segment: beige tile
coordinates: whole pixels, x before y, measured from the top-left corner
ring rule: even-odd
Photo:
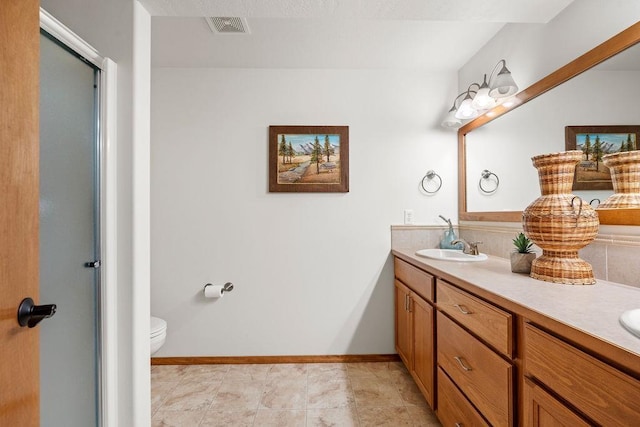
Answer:
[[[391,362],[388,362],[388,368],[390,372],[396,372],[396,371],[408,374],[408,371],[406,367],[402,361],[395,361]]]
[[[387,380],[383,380],[364,378],[357,378],[351,380],[354,395],[357,407],[376,407],[389,406],[387,407],[403,406],[403,402],[395,385]]]
[[[254,424],[254,426],[265,427],[304,427],[306,422],[306,411],[302,410],[283,410],[261,409],[257,412]]]
[[[269,381],[273,379],[279,380],[286,379],[307,379],[307,364],[275,364],[271,365],[267,373],[267,380]]]
[[[198,426],[205,413],[204,411],[159,411],[152,417],[152,421],[151,423],[152,427],[191,427]]]
[[[391,248],[394,249],[412,248],[412,230],[391,230]]]
[[[408,413],[411,420],[413,426],[418,427],[440,427],[441,425],[437,418],[435,414],[429,407],[425,405],[426,406],[410,406],[406,407]]]
[[[192,365],[187,367],[183,375],[183,380],[187,381],[194,380],[208,382],[222,381],[229,370],[229,365],[218,365],[213,364],[209,365]]]
[[[389,362],[373,362],[369,363],[351,363],[347,364],[348,374],[351,379],[356,378],[366,378],[389,379],[390,377]]]
[[[612,244],[607,247],[607,266],[608,280],[614,282],[620,283],[632,286],[640,287],[640,264],[638,261],[638,247],[624,245]]]
[[[199,426],[202,427],[249,427],[253,426],[257,410],[241,410],[237,411],[223,410],[210,410],[206,412]]]
[[[306,400],[307,384],[306,379],[290,380],[281,380],[276,379],[267,382],[262,394],[260,408],[279,409],[306,409]]]
[[[413,383],[413,379],[408,371],[402,362],[390,362],[389,365],[389,373],[391,382],[398,384],[402,383],[409,382]]]
[[[211,408],[223,408],[226,410],[256,410],[261,398],[263,389],[265,386],[265,381],[252,382],[254,381],[242,381],[230,380],[227,378],[222,383],[218,389],[212,403]]]
[[[307,364],[307,377],[310,384],[315,381],[331,381],[335,380],[348,379],[348,369],[345,363],[316,363],[316,364]]]
[[[359,426],[357,412],[355,407],[347,407],[343,408],[333,408],[311,409],[307,409],[306,426],[309,427],[355,427]]]
[[[161,410],[176,411],[185,411],[206,410],[210,406],[217,391],[221,384],[220,382],[197,382],[182,383],[178,384],[171,392],[160,408]]]
[[[225,376],[225,380],[250,381],[261,381],[265,379],[268,372],[272,365],[266,364],[248,364],[244,365],[230,365],[228,371]]]
[[[171,382],[175,382],[179,381],[183,378],[187,371],[188,367],[187,365],[156,365],[151,372],[151,381],[156,382],[164,381]]]
[[[413,424],[406,407],[387,407],[365,408],[358,407],[357,410],[361,427],[377,426],[384,427],[389,427],[410,426]]]
[[[151,385],[151,414],[155,413],[161,406],[175,388],[180,383],[176,382],[165,382],[153,381]]]
[[[594,275],[596,279],[602,280],[606,280],[607,274],[607,249],[605,243],[593,242],[579,251],[579,256],[592,265]]]
[[[349,380],[335,380],[322,382],[318,381],[308,383],[307,398],[307,409],[316,408],[341,408],[351,406],[355,404],[352,388]]]
[[[426,401],[422,393],[417,386],[413,380],[398,383],[395,384],[402,400],[406,406],[427,406]]]

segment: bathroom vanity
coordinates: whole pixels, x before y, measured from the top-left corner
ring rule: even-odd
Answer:
[[[394,249],[396,326],[396,349],[418,386],[444,426],[522,426],[640,425],[640,340],[622,327],[617,319],[624,311],[640,307],[640,289],[604,281],[582,286],[562,285],[534,280],[525,275],[511,274],[509,260],[493,257],[483,262],[471,263],[435,260],[417,256],[414,249]]]

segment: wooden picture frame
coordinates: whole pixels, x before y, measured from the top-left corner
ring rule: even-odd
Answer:
[[[349,187],[349,148],[349,126],[269,126],[269,192],[349,192]]]
[[[638,140],[640,133],[640,126],[601,125],[597,126],[565,126],[565,144],[566,150],[583,150],[583,159],[576,167],[574,178],[573,190],[609,190],[613,189],[609,168],[602,164],[602,156],[621,151],[630,151],[638,149]]]

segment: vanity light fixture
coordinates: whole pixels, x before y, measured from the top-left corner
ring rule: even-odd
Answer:
[[[484,74],[483,84],[480,86],[476,95],[473,99],[472,105],[475,109],[479,110],[483,110],[490,109],[496,106],[497,104],[495,99],[489,95],[490,88],[487,82],[487,76],[488,75]]]
[[[502,58],[494,67],[487,82],[487,76],[485,73],[482,84],[472,83],[465,92],[461,93],[455,98],[452,106],[442,124],[443,127],[454,128],[458,128],[463,125],[463,120],[470,120],[501,103],[504,99],[514,94],[518,91],[518,87],[506,65],[506,61]],[[464,98],[460,104],[456,107],[456,103],[463,94]],[[470,89],[476,85],[476,90]]]
[[[499,64],[502,63],[502,68],[493,81],[490,77],[490,87],[489,96],[498,99],[513,95],[518,91],[518,87],[513,78],[510,71],[506,68],[506,62],[503,58],[496,65],[491,73],[492,77]]]
[[[472,118],[466,116],[470,113],[463,110],[463,113],[459,114],[458,113],[465,101],[470,101],[463,107],[467,110],[472,98],[471,95],[475,95],[476,91],[471,89],[472,84],[467,90],[457,95],[453,102],[453,103],[444,120],[442,121],[441,126],[448,128],[459,128],[462,124],[462,119],[468,119]],[[463,96],[465,97],[462,102],[456,106],[456,102]]]
[[[477,91],[473,91],[470,89],[474,86],[481,87],[476,83],[472,83],[469,87],[463,100],[459,106],[457,111],[454,116],[459,119],[466,120],[472,119],[478,116],[478,110],[473,107],[473,99],[477,95]],[[475,96],[472,98],[471,93]]]

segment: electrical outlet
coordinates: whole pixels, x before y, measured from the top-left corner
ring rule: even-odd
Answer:
[[[404,224],[413,224],[414,222],[414,214],[413,210],[409,209],[405,209],[404,212]]]

